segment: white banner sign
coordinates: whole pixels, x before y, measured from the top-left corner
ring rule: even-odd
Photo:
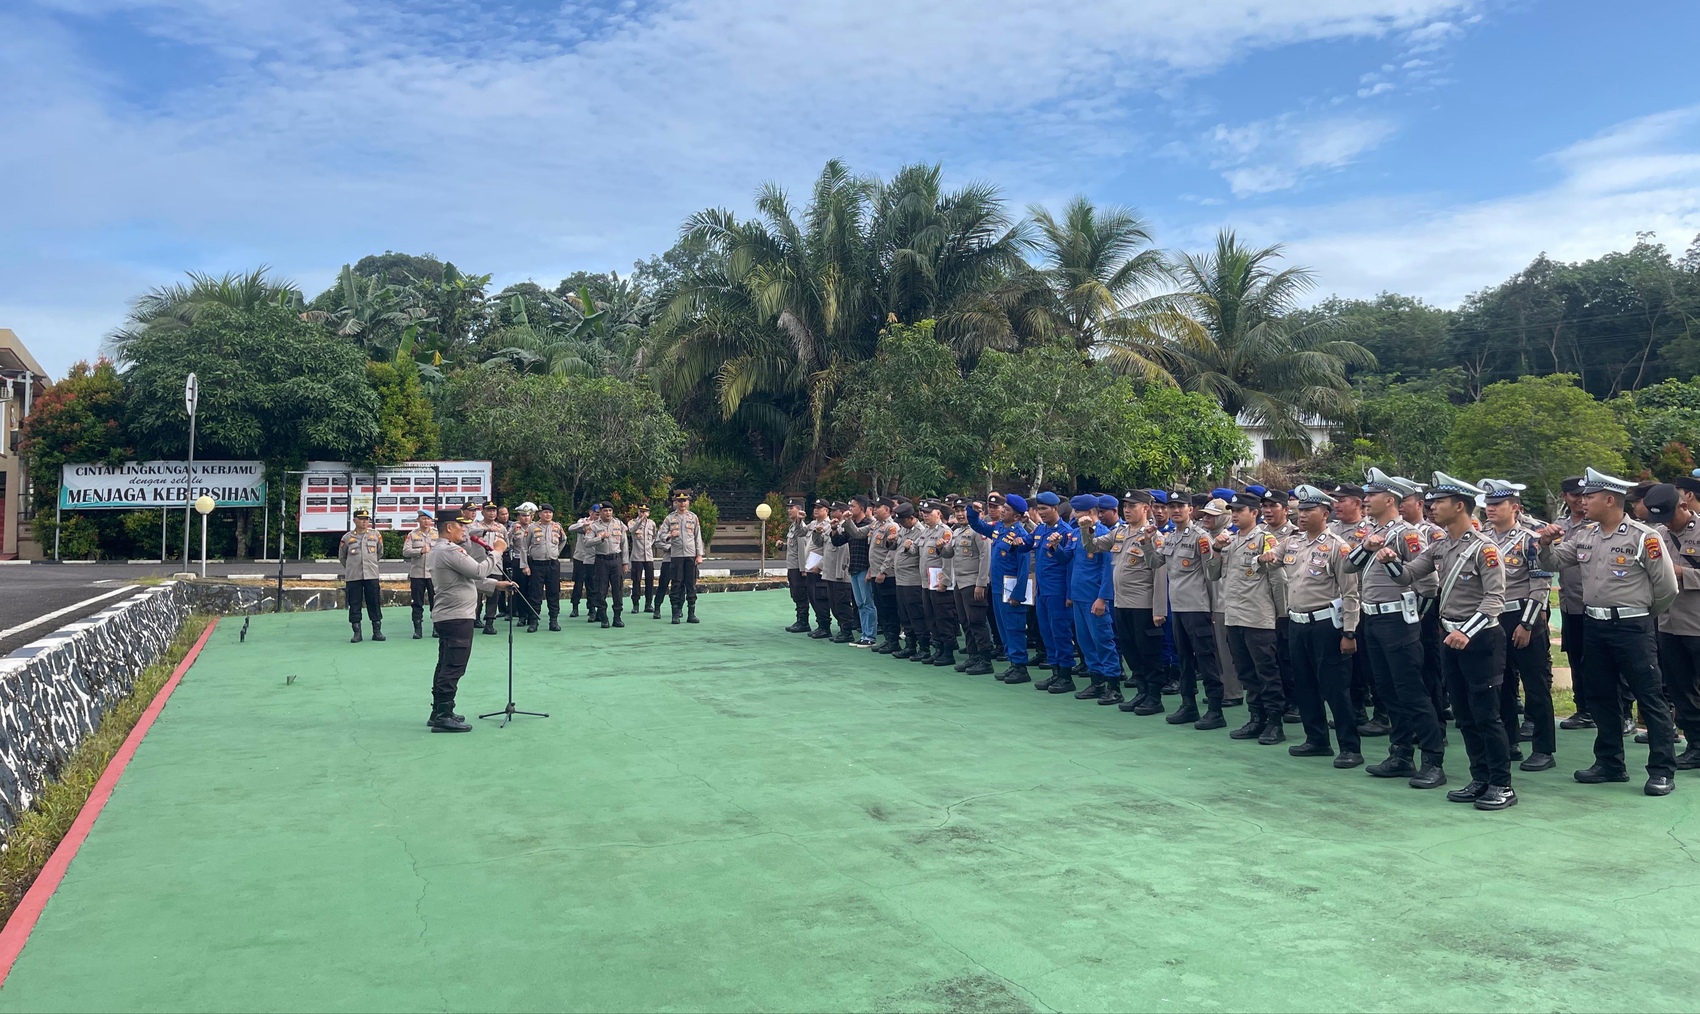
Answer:
[[[146,461],[113,466],[86,464],[63,464],[59,501],[62,510],[178,507],[202,495],[211,495],[220,507],[263,507],[266,502],[264,463],[257,461],[195,461],[192,495],[186,485],[187,463],[182,461]]]
[[[457,506],[471,499],[481,504],[493,496],[491,463],[487,461],[419,461],[373,470],[359,470],[340,462],[308,462],[302,485],[299,531],[307,533],[349,531],[352,527],[352,511],[362,508],[371,511],[374,529],[406,530],[417,526],[417,512]]]

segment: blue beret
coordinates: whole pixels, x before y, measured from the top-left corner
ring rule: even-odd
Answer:
[[[1077,494],[1070,499],[1070,504],[1071,508],[1078,511],[1091,510],[1096,508],[1097,504],[1097,497],[1091,494]]]
[[[1106,494],[1102,494],[1097,497],[1096,505],[1098,509],[1105,510],[1119,510],[1120,504],[1117,498]]]
[[[1060,505],[1061,500],[1054,492],[1046,491],[1038,494],[1036,498],[1036,502],[1041,505],[1054,507]]]
[[[1256,484],[1251,484],[1246,486],[1244,492],[1260,498],[1264,497],[1268,491],[1264,486]]]
[[[1234,490],[1224,487],[1218,487],[1210,491],[1210,498],[1219,498],[1226,502],[1231,501],[1235,494]]]
[[[1005,496],[1005,502],[1017,513],[1024,513],[1028,509],[1028,505],[1024,497],[1014,493],[1010,493]]]
[[[1167,505],[1169,500],[1167,491],[1154,489],[1148,491],[1155,502]]]

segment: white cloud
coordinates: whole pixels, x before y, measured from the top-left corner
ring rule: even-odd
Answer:
[[[1386,290],[1420,296],[1439,305],[1455,305],[1465,294],[1506,279],[1542,252],[1565,262],[1586,259],[1632,245],[1638,231],[1652,231],[1677,252],[1700,232],[1700,111],[1699,105],[1633,120],[1557,152],[1542,160],[1560,169],[1561,179],[1544,189],[1458,205],[1434,195],[1413,195],[1304,208],[1286,207],[1235,217],[1241,231],[1262,241],[1285,241],[1291,261],[1313,267],[1325,292],[1365,297]]]
[[[1219,169],[1237,197],[1292,188],[1312,173],[1341,168],[1393,135],[1396,128],[1391,121],[1379,118],[1348,116],[1308,120],[1289,114],[1236,127],[1218,125],[1204,139],[1216,153],[1212,166]]]
[[[39,307],[45,331],[30,340],[93,351],[100,329],[87,327],[90,300],[49,297],[62,281],[41,265],[68,264],[106,288],[163,281],[186,268],[221,271],[269,260],[313,289],[326,263],[380,248],[436,251],[506,278],[622,263],[667,246],[683,216],[705,205],[732,202],[766,178],[805,182],[828,156],[845,155],[858,169],[892,170],[901,160],[927,156],[1034,194],[1089,188],[1146,144],[1127,114],[1130,102],[1214,71],[1253,51],[1316,40],[1380,38],[1403,45],[1474,6],[1472,0],[1081,0],[1065,13],[1016,0],[871,1],[849,7],[824,0],[661,0],[606,8],[572,4],[547,13],[357,0],[30,0],[0,12],[0,188],[30,198],[0,203],[0,230],[13,241],[0,255],[0,307]],[[1380,140],[1329,136],[1297,136],[1275,161],[1230,165],[1252,190],[1336,164]],[[79,33],[98,22],[107,33],[133,24],[144,34],[132,57],[160,81],[138,81],[87,53]],[[109,323],[122,315],[120,300],[105,303]]]

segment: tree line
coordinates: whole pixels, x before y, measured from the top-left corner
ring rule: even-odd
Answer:
[[[1494,470],[1512,477],[1566,473],[1582,461],[1665,476],[1690,467],[1700,427],[1700,351],[1690,326],[1700,302],[1700,252],[1674,258],[1649,235],[1628,251],[1573,265],[1540,258],[1513,278],[1444,310],[1401,295],[1303,304],[1315,281],[1308,270],[1224,230],[1205,252],[1163,251],[1138,213],[1077,198],[1056,212],[1037,205],[1018,215],[989,183],[946,188],[939,165],[910,165],[884,181],[829,161],[800,203],[775,183],[759,188],[750,217],[715,207],[690,216],[672,247],[622,273],[578,271],[550,287],[527,281],[492,292],[491,278],[427,254],[384,252],[346,264],[330,287],[312,297],[266,270],[199,276],[142,294],[110,341],[110,360],[78,365],[40,404],[25,433],[38,510],[51,511],[61,462],[184,456],[183,375],[197,371],[203,384],[197,456],[259,458],[278,471],[320,458],[376,465],[436,456],[493,460],[498,494],[578,507],[610,494],[630,503],[672,484],[755,490],[939,492],[995,484],[1034,487],[1219,484],[1250,451],[1235,417],[1262,427],[1278,460],[1260,476],[1356,479],[1371,460],[1420,477],[1435,467]],[[119,514],[80,521],[104,551],[146,553],[158,525]],[[231,520],[227,552],[249,549],[246,519]],[[1304,441],[1315,419],[1334,434],[1323,448]]]

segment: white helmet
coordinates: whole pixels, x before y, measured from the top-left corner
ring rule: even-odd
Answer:
[[[517,509],[520,512],[535,514],[538,510],[537,505],[533,502],[528,500],[522,503]]]

